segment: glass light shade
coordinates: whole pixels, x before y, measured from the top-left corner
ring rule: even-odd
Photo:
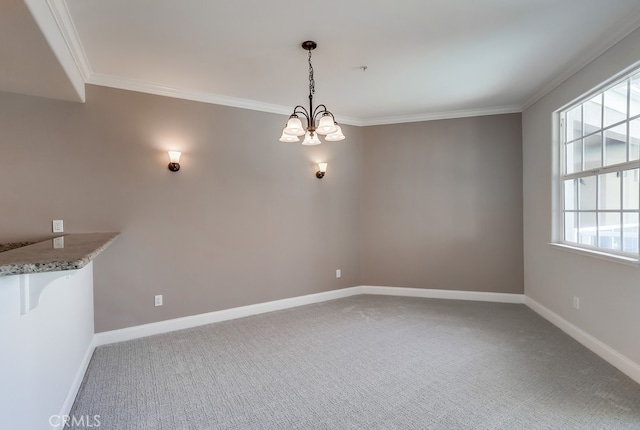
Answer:
[[[327,167],[327,163],[318,163],[318,168],[320,172],[325,173],[326,173]]]
[[[298,136],[287,134],[284,131],[281,137],[280,137],[279,141],[284,142],[299,142],[300,140]]]
[[[305,145],[310,146],[320,144],[321,142],[317,134],[315,133],[311,134],[311,133],[307,131],[305,135],[305,138],[301,145]]]
[[[288,121],[286,126],[283,132],[286,134],[297,136],[301,136],[305,134],[305,130],[302,125],[302,123],[297,116],[292,116]]]
[[[342,132],[340,126],[336,126],[336,131],[333,132],[328,135],[324,138],[328,141],[340,141],[344,139],[345,139],[345,137]]]
[[[180,158],[181,156],[181,152],[177,151],[168,151],[168,153],[170,160],[171,163],[179,163]]]
[[[336,126],[333,119],[329,114],[324,114],[321,118],[318,124],[316,131],[318,134],[325,135],[335,132],[337,127]]]

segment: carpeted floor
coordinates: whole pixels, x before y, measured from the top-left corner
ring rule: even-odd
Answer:
[[[338,429],[640,429],[640,386],[523,305],[361,295],[100,347],[95,352],[71,413],[77,417],[100,415],[100,430]]]

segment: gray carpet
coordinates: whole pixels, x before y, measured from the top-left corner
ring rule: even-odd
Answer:
[[[640,386],[523,305],[362,295],[100,347],[95,352],[71,413],[76,416],[100,416],[100,430],[311,429],[640,429]]]

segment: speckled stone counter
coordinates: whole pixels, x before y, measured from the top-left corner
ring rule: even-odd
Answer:
[[[3,252],[9,251],[14,249],[26,246],[36,243],[37,242],[22,241],[24,242],[12,242],[0,243],[0,253]]]
[[[88,264],[118,237],[120,233],[87,233],[83,234],[68,234],[56,239],[52,239],[16,248],[0,253],[0,276],[60,271],[80,269]]]

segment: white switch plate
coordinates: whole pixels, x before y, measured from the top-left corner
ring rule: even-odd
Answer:
[[[162,306],[163,304],[163,296],[161,295],[155,295],[155,306]]]
[[[337,269],[336,272],[336,278],[341,278],[341,269]]]
[[[63,220],[53,220],[52,223],[52,228],[54,233],[56,233],[63,232],[64,230],[63,224]]]
[[[579,297],[575,296],[573,298],[573,307],[577,310],[581,309],[580,308],[580,301]]]

